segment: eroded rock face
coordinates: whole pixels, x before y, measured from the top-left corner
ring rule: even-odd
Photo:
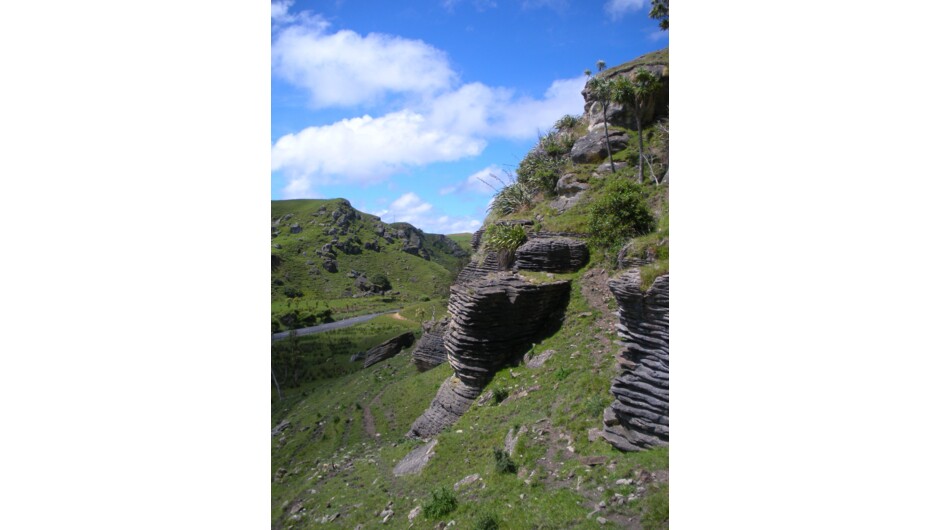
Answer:
[[[448,377],[441,386],[428,409],[417,418],[409,431],[408,436],[416,438],[424,438],[438,434],[445,428],[456,422],[470,407],[482,391],[480,387],[468,386],[455,377]]]
[[[449,308],[452,321],[444,339],[449,361],[461,381],[471,386],[483,387],[496,371],[514,356],[523,354],[538,337],[560,323],[570,294],[570,281],[561,281],[539,284],[530,283],[517,275],[501,274],[495,278],[478,280],[452,286]]]
[[[603,129],[599,129],[591,132],[577,140],[571,150],[571,159],[576,163],[595,163],[603,161],[608,157],[607,142]],[[611,154],[614,154],[626,148],[628,140],[627,132],[619,130],[609,130],[609,137]]]
[[[408,332],[388,340],[369,350],[366,354],[363,367],[365,368],[392,357],[398,354],[401,350],[414,344],[415,338],[413,332]]]
[[[454,422],[469,408],[496,371],[524,353],[533,343],[554,330],[560,323],[570,295],[570,281],[562,281],[540,284],[530,283],[520,276],[509,273],[499,273],[493,277],[455,284],[451,289],[449,308],[451,320],[443,339],[449,362],[455,371],[455,376],[444,382],[430,406],[413,424],[408,435],[422,438],[435,435]]]
[[[589,259],[588,249],[585,242],[569,238],[532,238],[518,248],[515,253],[514,270],[525,270],[563,273],[576,271],[585,265]]]
[[[668,445],[669,425],[669,341],[669,274],[657,278],[647,292],[641,292],[639,269],[632,269],[611,280],[608,284],[618,303],[620,320],[618,331],[624,347],[620,360],[623,371],[613,382],[611,391],[617,400],[605,411],[603,437],[617,448],[626,451],[634,451],[661,445]]]
[[[643,122],[647,123],[659,116],[668,115],[669,91],[668,54],[664,55],[661,51],[650,53],[619,67],[614,67],[600,74],[604,77],[612,78],[622,76],[633,76],[636,70],[642,68],[651,72],[659,81],[661,85],[660,89],[653,98],[654,104],[644,110]],[[585,101],[585,112],[590,129],[594,130],[598,127],[603,128],[603,107],[592,92],[587,87],[582,91]],[[634,130],[636,126],[635,115],[628,105],[626,108],[612,101],[608,106],[607,118],[610,125],[622,126]]]
[[[422,326],[424,333],[418,341],[412,354],[413,360],[419,371],[423,372],[447,361],[447,354],[444,347],[443,338],[450,321],[450,319],[446,317],[440,320],[424,322]]]
[[[489,251],[484,253],[481,259],[478,257],[476,261],[472,260],[460,271],[456,280],[457,283],[464,283],[483,278],[489,274],[508,269],[500,261],[497,253]]]

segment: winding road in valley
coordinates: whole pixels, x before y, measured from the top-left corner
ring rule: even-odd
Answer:
[[[324,332],[347,327],[368,321],[380,315],[396,313],[402,309],[394,309],[388,311],[364,315],[304,328],[296,329],[296,335],[301,336]],[[281,332],[272,334],[272,342],[284,339],[288,337],[290,332]]]

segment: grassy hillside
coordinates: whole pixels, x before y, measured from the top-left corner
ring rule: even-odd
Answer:
[[[466,261],[466,253],[459,244],[444,236],[427,234],[405,223],[384,224],[378,217],[356,211],[344,199],[272,201],[272,263],[271,286],[272,331],[301,327],[335,319],[396,308],[418,301],[445,298],[453,278]],[[384,277],[387,281],[386,288],[371,287]]]
[[[442,517],[416,516],[413,528],[431,528],[441,522],[456,521],[456,528],[477,528],[488,516],[502,528],[599,528],[598,515],[615,526],[658,528],[668,516],[668,484],[658,478],[668,466],[668,448],[639,453],[623,454],[601,440],[591,440],[591,429],[599,427],[603,409],[609,402],[610,379],[617,373],[611,313],[605,300],[596,308],[581,293],[597,286],[599,280],[587,272],[568,275],[575,282],[572,300],[560,332],[534,346],[534,352],[556,351],[541,368],[508,367],[500,371],[487,388],[502,399],[474,405],[458,422],[439,435],[434,457],[420,475],[395,477],[391,468],[420,442],[404,438],[413,420],[427,407],[443,380],[454,373],[447,363],[419,374],[406,353],[356,373],[289,390],[283,402],[272,398],[272,427],[289,420],[291,426],[272,439],[272,524],[274,528],[315,528],[335,516],[334,524],[346,528],[379,526],[379,514],[391,501],[394,514],[387,524],[393,528],[409,527],[408,513],[417,506],[431,504],[434,492],[442,488],[455,495],[456,509]],[[513,474],[498,471],[493,449],[503,449],[507,434],[522,432],[511,460],[517,468]],[[454,483],[477,473],[481,479],[454,492]],[[607,508],[588,517],[602,501]]]

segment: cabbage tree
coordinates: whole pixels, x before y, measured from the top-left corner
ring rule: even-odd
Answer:
[[[614,101],[630,107],[635,116],[638,135],[638,159],[639,173],[638,182],[642,183],[644,179],[643,168],[643,148],[642,119],[644,111],[653,104],[656,92],[663,86],[660,80],[648,70],[640,68],[631,76],[621,76],[611,82],[610,93],[609,97]]]

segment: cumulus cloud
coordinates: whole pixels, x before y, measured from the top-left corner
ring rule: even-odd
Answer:
[[[618,20],[625,14],[628,12],[640,10],[647,4],[646,0],[609,0],[605,3],[604,8],[605,12],[614,20]]]
[[[433,233],[448,234],[475,231],[483,223],[479,220],[468,217],[455,218],[441,213],[431,204],[422,200],[415,192],[407,192],[392,202],[388,208],[373,213],[379,216],[386,222],[405,222],[413,225],[426,232]]]
[[[541,99],[521,98],[504,103],[497,109],[497,118],[493,124],[491,134],[518,139],[533,137],[540,131],[545,132],[551,128],[556,120],[563,114],[579,114],[583,111],[584,101],[581,93],[586,80],[582,77],[554,81]]]
[[[296,134],[288,134],[278,139],[272,149],[272,171],[284,170],[291,179],[294,192],[300,191],[300,182],[315,185],[329,184],[339,177],[348,182],[371,183],[380,181],[397,171],[413,166],[419,166],[442,161],[452,161],[480,154],[486,144],[485,140],[430,127],[425,117],[408,109],[376,118],[367,115],[337,122],[330,125],[308,127]]]
[[[293,16],[287,11],[291,3],[272,4],[272,18],[294,21],[278,31],[272,48],[272,67],[277,75],[309,93],[314,106],[337,106],[361,104],[394,94],[408,94],[408,106],[377,117],[365,115],[324,125],[316,125],[278,138],[272,147],[272,171],[282,171],[289,181],[283,192],[289,197],[309,196],[315,187],[332,183],[341,178],[344,182],[375,183],[405,169],[480,155],[490,138],[528,139],[548,130],[561,114],[579,114],[583,108],[582,89],[586,80],[581,77],[554,81],[541,97],[521,96],[511,89],[488,86],[478,82],[456,85],[456,77],[444,53],[419,41],[378,34],[364,36],[345,30],[329,33],[329,25],[322,18],[305,12]],[[453,190],[469,188],[483,184],[464,182]]]
[[[272,47],[272,71],[277,76],[309,93],[311,107],[352,106],[377,102],[389,94],[415,94],[425,97],[451,87],[456,78],[445,53],[421,41],[375,33],[363,36],[348,30],[328,33],[329,24],[321,17],[308,15],[301,20],[287,13],[287,4],[279,5],[276,10],[272,3],[272,18],[277,14],[282,21],[290,20],[297,22],[277,31]]]

